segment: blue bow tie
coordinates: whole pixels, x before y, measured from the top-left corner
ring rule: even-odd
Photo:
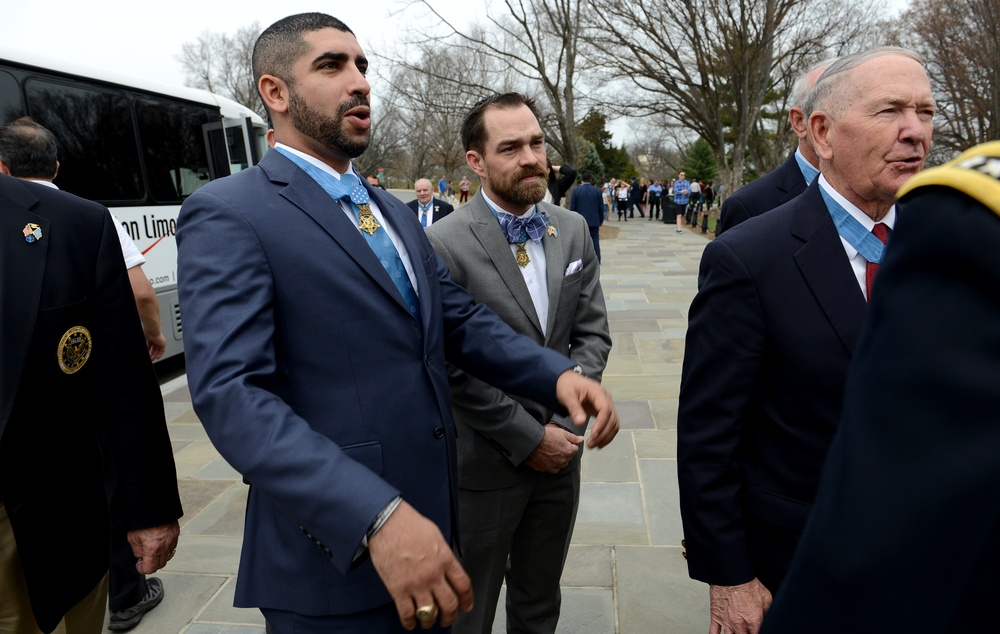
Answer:
[[[549,222],[548,216],[543,212],[522,215],[521,217],[506,213],[499,214],[499,222],[509,242],[513,244],[519,244],[524,242],[530,237],[537,245],[544,236]]]

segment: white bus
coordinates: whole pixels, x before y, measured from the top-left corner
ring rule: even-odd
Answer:
[[[164,359],[183,352],[183,332],[176,290],[176,244],[174,236],[180,205],[186,197],[205,183],[256,164],[267,150],[265,122],[249,108],[209,92],[89,67],[72,61],[53,58],[0,44],[0,125],[26,115],[53,132],[58,142],[60,167],[56,183],[63,190],[110,207],[147,259],[143,269],[158,294],[163,328],[168,344]]]

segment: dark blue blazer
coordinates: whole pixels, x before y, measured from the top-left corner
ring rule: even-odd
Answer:
[[[221,455],[251,484],[235,603],[239,607],[263,606],[307,614],[348,614],[388,603],[390,598],[370,561],[353,562],[364,533],[379,511],[397,494],[438,525],[447,541],[454,537],[456,491],[455,434],[445,359],[488,382],[555,407],[555,378],[574,363],[519,336],[452,281],[446,268],[435,255],[413,213],[394,197],[361,181],[405,247],[415,273],[421,320],[412,319],[392,281],[363,237],[341,209],[314,180],[278,152],[268,152],[259,165],[205,186],[184,202],[178,223],[179,291],[184,320],[188,377],[195,410]]]
[[[806,183],[793,151],[791,156],[780,166],[740,188],[723,202],[720,213],[719,225],[716,232],[717,236],[752,217],[758,216],[791,200],[806,190]]]
[[[163,525],[178,519],[182,513],[160,391],[145,343],[112,217],[105,207],[52,188],[0,175],[0,420],[0,496],[9,516],[34,617],[42,632],[51,632],[68,610],[89,594],[108,571],[110,530],[104,460],[98,434],[106,435],[119,481],[124,522],[128,530]],[[71,373],[60,368],[58,352],[67,333],[76,326],[87,329],[92,345],[89,357]],[[42,238],[28,244],[22,232],[28,222],[40,226]],[[65,543],[71,534],[73,565],[66,565],[66,551],[53,545]]]
[[[815,508],[786,582],[768,613],[762,633],[801,632],[885,632],[896,628],[901,614],[916,615],[915,629],[924,632],[963,633],[996,631],[995,599],[1000,591],[1000,459],[1000,390],[997,385],[1000,368],[1000,217],[984,205],[952,188],[924,185],[899,201],[895,230],[875,284],[871,309],[847,383],[843,420],[828,455]]]
[[[603,222],[606,210],[601,189],[589,183],[583,183],[574,189],[571,195],[570,210],[580,213],[587,221],[588,227],[599,227]]]
[[[690,310],[678,411],[678,459],[680,499],[690,576],[710,584],[735,585],[759,578],[773,590],[780,583],[806,520],[817,487],[822,463],[839,420],[846,373],[868,306],[816,183],[801,196],[708,243],[700,266],[699,289]]]

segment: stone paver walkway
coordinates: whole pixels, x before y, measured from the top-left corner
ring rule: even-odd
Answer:
[[[602,240],[603,264],[602,278],[614,343],[604,382],[614,396],[623,422],[621,434],[606,449],[588,452],[583,458],[581,503],[573,542],[563,580],[563,605],[558,634],[688,634],[708,631],[708,587],[689,579],[680,546],[681,536],[676,473],[676,411],[688,307],[696,291],[697,268],[706,239],[688,230],[676,235],[673,225],[637,219],[609,224],[619,230],[617,238]],[[167,592],[162,605],[148,614],[134,631],[138,634],[263,634],[263,619],[258,611],[232,607],[247,491],[238,475],[219,457],[192,410],[184,377],[164,385],[165,403],[185,512],[177,555],[160,576]],[[493,632],[503,632],[502,611]]]

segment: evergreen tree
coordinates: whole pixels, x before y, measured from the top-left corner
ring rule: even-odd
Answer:
[[[579,173],[589,172],[592,175],[594,184],[598,184],[603,183],[605,175],[605,167],[601,160],[596,148],[593,143],[584,139],[577,139],[578,152],[581,158],[580,164],[577,168]]]
[[[707,141],[700,137],[688,150],[685,157],[684,169],[687,175],[689,180],[706,182],[717,178],[718,173],[714,153]]]

